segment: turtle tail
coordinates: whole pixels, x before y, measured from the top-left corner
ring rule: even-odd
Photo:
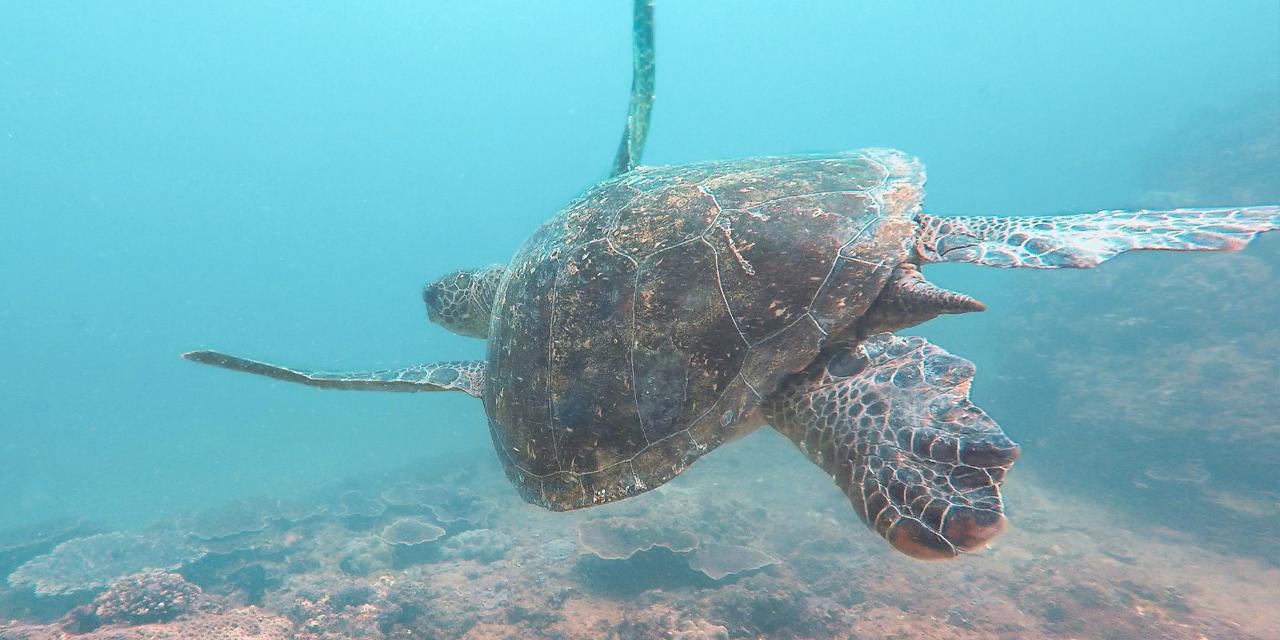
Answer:
[[[1144,250],[1192,251],[1240,250],[1259,233],[1280,229],[1280,206],[1255,206],[1234,208],[1114,211],[1046,217],[949,217],[922,215],[918,217],[920,228],[914,248],[918,262],[964,262],[1000,267],[1065,268],[1089,268],[1125,251]]]
[[[353,390],[411,392],[438,391],[462,391],[475,397],[483,397],[486,363],[479,361],[462,361],[431,363],[404,368],[359,372],[327,372],[300,370],[243,358],[214,351],[201,350],[185,353],[181,356],[186,360],[321,388]]]

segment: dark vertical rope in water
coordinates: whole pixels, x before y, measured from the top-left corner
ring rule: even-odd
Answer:
[[[654,99],[655,69],[653,14],[653,0],[635,0],[633,14],[633,75],[630,101],[625,130],[616,156],[611,176],[615,176],[629,171],[639,164],[645,143]]]

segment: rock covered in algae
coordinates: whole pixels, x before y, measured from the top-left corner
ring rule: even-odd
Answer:
[[[186,581],[181,575],[167,572],[149,572],[128,577],[116,582],[106,591],[98,595],[91,604],[72,612],[63,626],[70,630],[87,631],[106,625],[126,625],[130,626],[169,621],[181,615],[195,611],[202,593],[200,588]]]
[[[39,596],[66,594],[107,586],[120,579],[137,573],[175,569],[201,558],[206,551],[173,532],[166,531],[140,534],[108,533],[75,539],[59,544],[48,554],[36,557],[20,567],[9,576],[9,583],[14,586],[31,585]]]
[[[441,556],[446,559],[476,560],[482,562],[492,562],[502,558],[510,547],[510,539],[505,535],[491,529],[478,529],[463,532],[446,541],[443,545],[441,551]]]
[[[351,576],[363,576],[374,572],[390,569],[393,563],[392,555],[387,543],[378,536],[370,534],[351,539],[342,547],[338,564],[339,569],[344,573]]]
[[[1280,105],[1274,94],[1260,99],[1251,99],[1213,113],[1201,113],[1184,124],[1182,129],[1152,151],[1144,180],[1148,188],[1146,200],[1162,206],[1220,206],[1223,202],[1274,203],[1280,200],[1280,179],[1275,169],[1280,163]]]
[[[288,618],[254,607],[244,607],[223,612],[203,612],[164,623],[152,623],[131,627],[107,626],[81,634],[70,635],[59,625],[48,625],[19,627],[13,626],[0,626],[0,640],[66,640],[71,637],[80,640],[300,640],[310,637],[296,634]]]
[[[727,629],[723,626],[714,624],[704,620],[685,620],[680,623],[678,627],[669,634],[671,640],[729,640],[730,636]]]
[[[1239,639],[1277,637],[1280,603],[1273,587],[1274,567],[1188,545],[1159,530],[1116,527],[1116,514],[1076,495],[1041,488],[1034,475],[1010,487],[1010,500],[1019,504],[1018,525],[996,551],[979,557],[980,572],[896,559],[877,536],[866,535],[843,497],[820,472],[804,474],[793,464],[759,465],[759,481],[742,488],[743,465],[729,457],[706,460],[703,476],[691,476],[692,497],[634,502],[631,519],[677,532],[687,527],[702,540],[694,550],[679,554],[660,544],[627,560],[605,561],[579,547],[574,527],[592,514],[495,518],[494,530],[510,539],[509,559],[493,563],[441,562],[399,570],[391,563],[395,550],[378,535],[394,516],[359,534],[340,522],[324,521],[284,532],[300,537],[284,554],[268,559],[246,555],[243,559],[282,571],[282,581],[267,586],[259,608],[239,606],[244,596],[228,588],[226,573],[197,577],[202,566],[231,560],[209,556],[181,571],[205,590],[197,610],[167,622],[128,627],[112,624],[72,637],[65,625],[43,624],[91,597],[36,598],[24,590],[7,603],[0,593],[0,640],[119,640],[287,638],[294,640],[480,638],[667,638],[687,640],[734,638],[1014,638],[1030,640],[1070,637],[1097,638]],[[786,559],[781,566],[729,575],[718,582],[690,567],[696,554],[724,542],[768,551]],[[749,460],[769,460],[786,441],[768,433],[738,445]],[[768,518],[741,511],[755,527],[727,523],[740,502],[768,505]],[[348,551],[381,568],[345,574],[336,561]],[[459,532],[424,545],[441,551]],[[1056,529],[1032,528],[1036,522],[1054,522]],[[726,495],[720,487],[744,492]]]
[[[1052,475],[1046,480],[1098,496],[1141,517],[1180,531],[1193,531],[1207,544],[1273,559],[1280,516],[1280,428],[1276,365],[1280,352],[1280,243],[1273,233],[1257,239],[1241,252],[1194,255],[1139,255],[1090,272],[1056,274],[1030,290],[1025,305],[1007,325],[1010,363],[1000,368],[1021,367],[1025,380],[1011,380],[1006,393],[1009,398],[1043,398],[1050,404],[1009,402],[1011,408],[986,407],[1010,427],[1020,423],[1035,426],[1038,464]],[[1280,104],[1273,93],[1192,117],[1148,153],[1147,192],[1132,199],[1162,207],[1221,206],[1225,203],[1276,203],[1280,197]]]

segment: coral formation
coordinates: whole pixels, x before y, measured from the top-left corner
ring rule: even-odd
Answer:
[[[704,542],[687,555],[690,568],[700,571],[713,580],[721,580],[730,576],[760,569],[778,562],[777,558],[767,553],[743,546],[710,542]]]
[[[934,637],[953,639],[1090,637],[1254,640],[1280,633],[1280,607],[1272,564],[1210,549],[1188,533],[1153,527],[1059,489],[1048,490],[1033,469],[1023,469],[1006,494],[1017,510],[1009,532],[981,556],[938,565],[901,558],[864,530],[825,476],[800,457],[777,459],[779,436],[764,431],[691,471],[664,489],[595,512],[550,513],[518,503],[491,459],[467,479],[486,502],[497,505],[488,528],[443,533],[420,546],[433,550],[414,562],[403,562],[390,539],[422,540],[442,529],[425,513],[399,528],[396,507],[369,521],[370,530],[354,533],[345,516],[313,517],[302,523],[274,522],[266,528],[283,542],[205,558],[181,567],[181,576],[154,573],[118,581],[90,605],[91,596],[35,596],[29,589],[0,591],[0,619],[18,619],[0,629],[0,640],[64,638],[77,629],[85,640],[194,638],[332,640],[352,638],[679,638],[686,640],[737,637],[799,638]],[[49,609],[38,617],[26,605],[33,599]],[[611,559],[607,559],[575,542],[581,537]],[[137,535],[164,536],[167,530],[154,529]],[[1155,474],[1181,476],[1177,468]],[[362,487],[375,496],[384,488]]]
[[[379,494],[382,501],[388,505],[394,507],[418,508],[422,506],[426,499],[426,487],[417,483],[407,482],[400,482],[383,491]]]
[[[660,523],[657,518],[616,517],[588,520],[578,524],[577,532],[580,545],[585,552],[606,561],[627,561],[640,556],[645,556],[655,549],[670,551],[682,558],[689,568],[699,572],[714,581],[763,568],[778,562],[777,558],[767,553],[745,546],[721,542],[701,541],[698,536],[684,529]],[[619,568],[633,578],[640,573],[633,567]],[[656,559],[645,557],[643,561],[651,563]],[[664,570],[670,574],[670,567]]]
[[[383,529],[379,537],[390,546],[392,552],[393,566],[402,566],[429,561],[438,555],[439,549],[434,542],[446,534],[445,530],[425,520],[415,517],[402,517],[397,519]]]
[[[386,509],[386,505],[379,501],[370,497],[359,491],[352,490],[341,493],[338,497],[335,512],[339,517],[350,518],[376,518],[382,515]]]
[[[274,503],[260,500],[241,499],[216,509],[208,510],[195,515],[187,525],[187,529],[191,535],[206,541],[215,540],[264,530],[279,515]]]
[[[211,554],[234,554],[246,551],[272,552],[278,550],[283,541],[279,531],[272,528],[265,528],[257,531],[252,531],[210,540],[194,540],[196,544]]]
[[[88,536],[92,532],[83,518],[56,518],[17,528],[0,531],[0,576],[6,575],[15,568],[31,558],[46,553],[59,543],[78,537]]]
[[[451,532],[486,527],[493,509],[493,505],[473,491],[461,486],[448,487],[436,485],[424,487],[421,493],[422,499],[420,504],[431,512],[439,524]]]
[[[669,634],[670,640],[729,640],[730,636],[728,631],[724,626],[713,624],[704,620],[687,620],[680,623],[678,628]]]
[[[388,544],[396,546],[414,547],[435,541],[445,534],[444,530],[437,526],[420,518],[408,517],[403,517],[397,519],[383,529],[380,535],[381,539]]]
[[[280,499],[275,501],[274,508],[278,517],[289,523],[297,524],[305,522],[324,515],[329,511],[325,504],[304,501]]]
[[[658,547],[662,547],[677,553],[692,551],[698,546],[699,540],[696,535],[688,531],[662,526],[652,522],[634,518],[613,517],[586,521],[579,524],[577,532],[579,542],[583,549],[605,560],[628,560],[636,554]]]
[[[202,557],[205,551],[172,531],[158,531],[139,534],[108,533],[75,539],[59,544],[48,554],[34,558],[20,567],[8,577],[11,585],[31,585],[39,595],[63,594],[106,586],[126,576],[152,570],[167,570],[177,568]]]

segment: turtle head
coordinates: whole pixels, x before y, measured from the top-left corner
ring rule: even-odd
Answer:
[[[493,265],[480,269],[451,272],[424,287],[423,296],[429,320],[457,334],[473,337],[487,338],[494,297],[499,283],[506,270],[505,265]]]

